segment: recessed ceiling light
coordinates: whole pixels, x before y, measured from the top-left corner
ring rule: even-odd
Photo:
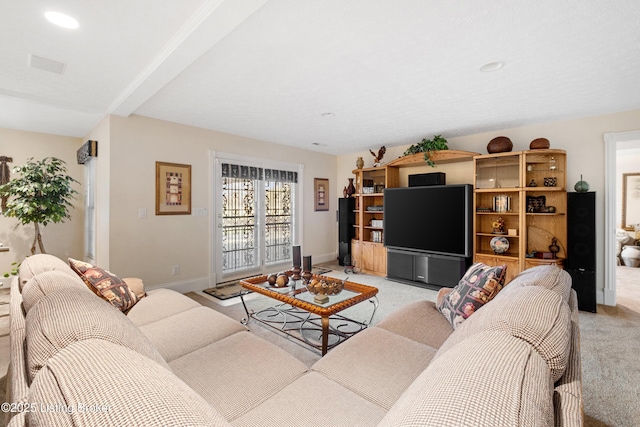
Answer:
[[[326,112],[321,114],[322,117],[331,117],[335,116],[335,113],[331,112]]]
[[[316,142],[312,142],[314,143],[311,143],[311,145],[323,147],[325,147],[328,145],[326,144]]]
[[[50,11],[45,13],[45,18],[54,24],[64,28],[75,29],[79,27],[79,24],[77,20],[67,15],[58,12]]]
[[[504,62],[490,62],[480,67],[480,71],[485,72],[491,72],[496,71],[503,67],[504,66]]]

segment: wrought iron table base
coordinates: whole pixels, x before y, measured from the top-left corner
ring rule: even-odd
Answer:
[[[322,317],[285,303],[266,308],[256,312],[248,309],[244,299],[244,294],[241,294],[241,300],[247,317],[242,319],[241,323],[246,325],[252,319],[302,342],[320,351],[323,356],[332,348],[369,326],[378,308],[378,300],[375,296],[367,301],[373,304],[373,311],[369,319],[361,322],[336,314],[326,317]],[[329,337],[333,338],[330,343]],[[330,325],[333,320],[334,325]]]

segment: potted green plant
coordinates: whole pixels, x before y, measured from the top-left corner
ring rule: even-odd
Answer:
[[[16,262],[13,262],[11,265],[11,270],[8,272],[4,272],[3,275],[4,278],[9,278],[10,276],[14,276],[18,275],[19,271],[20,263]]]
[[[427,164],[432,167],[436,167],[430,156],[432,151],[444,150],[448,150],[447,140],[440,135],[434,135],[433,139],[429,139],[425,138],[419,143],[411,145],[404,153],[404,156],[411,155],[422,152],[424,155],[424,159]]]
[[[48,157],[40,161],[35,161],[31,157],[23,166],[15,166],[11,172],[21,175],[0,186],[0,197],[10,197],[2,214],[7,217],[16,217],[24,226],[33,222],[35,229],[35,235],[30,254],[36,254],[36,243],[41,253],[46,253],[42,240],[40,225],[45,226],[51,222],[58,223],[70,219],[69,208],[72,207],[71,201],[78,192],[72,188],[72,184],[79,182],[67,174],[67,169],[64,161],[54,157]]]

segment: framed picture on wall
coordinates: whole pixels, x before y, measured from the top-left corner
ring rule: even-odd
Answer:
[[[634,230],[636,225],[640,224],[640,173],[623,173],[622,211],[622,227],[626,230]]]
[[[322,178],[314,178],[314,211],[329,211],[329,180]]]
[[[156,162],[156,215],[191,215],[191,165],[161,162]]]

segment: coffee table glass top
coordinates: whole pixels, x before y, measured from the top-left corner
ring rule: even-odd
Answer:
[[[377,288],[353,282],[346,281],[342,292],[336,295],[329,295],[329,300],[325,303],[319,303],[313,300],[315,295],[309,292],[304,285],[302,280],[295,281],[295,289],[290,286],[279,288],[271,286],[267,281],[267,276],[258,276],[251,278],[245,279],[240,282],[243,287],[253,291],[287,303],[293,306],[301,308],[313,313],[325,316],[336,313],[360,302],[374,297],[379,292]],[[324,279],[333,281],[340,280],[334,278],[316,275],[314,274],[313,279]]]

